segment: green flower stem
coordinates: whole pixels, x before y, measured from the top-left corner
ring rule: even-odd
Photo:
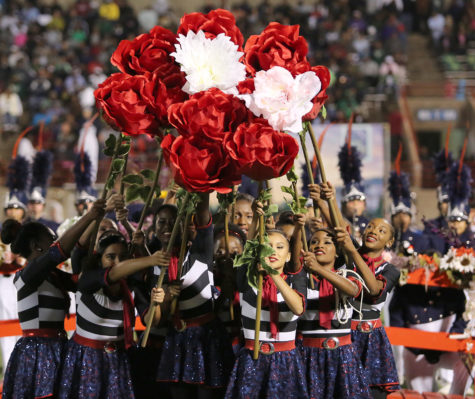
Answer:
[[[112,178],[113,172],[113,167],[114,161],[118,158],[118,154],[123,140],[123,134],[121,133],[116,141],[116,145],[114,149],[114,153],[112,157],[105,185],[101,195],[101,199],[105,200],[107,198],[108,190],[107,188],[109,180]],[[97,220],[91,235],[90,240],[88,251],[88,255],[89,259],[91,259],[94,251],[97,234],[99,229],[99,225],[103,218]]]
[[[146,213],[152,201],[158,182],[159,177],[163,162],[163,151],[159,149],[159,158],[158,160],[154,178],[151,188],[151,190],[149,191],[147,199],[142,210],[140,218],[137,226],[137,230],[141,230],[144,222]]]
[[[303,247],[305,252],[308,252],[308,247],[306,234],[304,226],[301,226],[301,234]],[[299,202],[299,198],[297,186],[297,182],[293,180],[292,184],[294,192],[294,200],[297,205]],[[314,280],[310,276],[310,283],[311,289],[315,289],[314,284]]]
[[[312,169],[305,140],[306,131],[304,130],[299,133],[300,140],[306,164],[306,166],[309,178],[310,184],[314,184],[313,170]],[[315,214],[316,217],[320,217],[319,213],[319,208],[317,203],[314,199],[313,202],[313,207]]]
[[[178,211],[177,217],[173,228],[167,248],[167,253],[171,254],[176,237],[178,233],[180,224],[184,214],[187,204],[191,197],[191,193],[187,192],[180,207]],[[148,314],[148,318],[146,323],[146,327],[143,338],[141,343],[141,347],[146,347],[149,335],[153,320],[153,316],[155,312],[156,304],[151,304]],[[160,288],[162,287],[165,275],[165,268],[161,267],[161,270],[158,282],[157,283],[156,288]]]
[[[126,174],[128,159],[128,152],[124,157],[125,165],[124,163],[123,174],[124,175]],[[125,190],[125,183],[121,180],[120,191],[120,193],[123,197]]]
[[[192,219],[193,211],[188,209],[185,219],[183,237],[180,248],[178,264],[177,277],[178,281],[181,277],[182,273],[182,269],[183,263],[187,248],[188,238],[188,229]],[[175,314],[178,298],[174,296],[170,309],[170,315],[172,316]]]
[[[253,359],[257,360],[259,356],[260,342],[259,338],[260,334],[260,325],[261,317],[262,301],[263,279],[263,273],[258,271],[258,280],[257,299],[256,308],[255,331],[255,337],[254,344]],[[264,215],[259,215],[259,243],[261,246],[264,244],[265,224]],[[259,181],[259,195],[263,189],[262,185],[262,181]]]
[[[310,135],[319,166],[321,177],[322,182],[327,182],[325,170],[320,151],[313,130],[311,123],[307,121],[306,128]],[[340,227],[337,210],[333,201],[328,199],[328,204],[332,221],[333,227]],[[346,252],[343,253],[345,260],[345,264],[350,267],[348,256]]]

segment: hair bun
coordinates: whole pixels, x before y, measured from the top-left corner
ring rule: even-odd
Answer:
[[[2,242],[6,244],[10,244],[14,242],[17,237],[22,226],[19,222],[13,219],[8,219],[3,223],[1,233],[1,238]]]

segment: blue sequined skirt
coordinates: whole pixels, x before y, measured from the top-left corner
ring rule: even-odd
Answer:
[[[307,385],[309,396],[312,399],[352,399],[356,398],[361,399],[372,398],[363,368],[353,345],[345,345],[333,350],[321,348],[303,346],[300,340],[297,345],[302,356]]]
[[[111,353],[107,353],[101,349],[96,349],[78,344],[72,338],[68,343],[65,353],[61,374],[59,392],[58,398],[66,399],[133,399],[134,395],[131,377],[129,362],[126,352],[121,349]]]
[[[374,329],[371,333],[366,333],[355,330],[351,330],[352,341],[365,371],[368,381],[371,386],[379,386],[387,391],[399,390],[399,384],[397,371],[391,346],[383,326]]]
[[[215,388],[226,386],[228,381],[234,360],[234,356],[230,338],[221,322],[216,319],[204,325],[186,328],[184,331],[178,332],[174,328],[170,328],[165,340],[162,350],[161,359],[157,374],[157,380],[164,382],[181,382],[193,384],[202,384]]]
[[[11,398],[20,399],[46,398],[51,397],[55,394],[58,383],[60,369],[63,351],[67,340],[59,338],[33,337],[22,337],[16,344],[10,358],[4,375],[3,394],[2,398],[7,399]]]
[[[306,399],[308,396],[303,364],[299,351],[295,349],[288,351],[276,352],[270,355],[260,354],[258,360],[253,360],[252,355],[252,351],[246,348],[242,348],[235,363],[225,397],[227,399],[257,399],[261,398],[276,399]]]

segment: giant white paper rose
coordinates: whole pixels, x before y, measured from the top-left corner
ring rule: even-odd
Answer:
[[[294,78],[288,70],[278,66],[276,66],[266,71],[258,71],[254,79],[255,91],[251,94],[240,95],[239,97],[243,99],[248,107],[256,116],[265,118],[274,129],[280,131],[288,131],[294,133],[299,133],[302,129],[302,119],[313,107],[312,99],[318,94],[321,89],[321,82],[317,75],[311,71],[298,75]]]
[[[233,94],[237,94],[236,86],[241,81],[245,79],[245,65],[239,61],[244,53],[238,51],[238,46],[232,42],[230,38],[223,33],[212,39],[206,38],[203,31],[199,31],[195,34],[191,29],[186,36],[180,34],[177,40],[179,42],[175,46],[176,51],[170,55],[181,65],[181,71],[185,72],[187,81],[182,90],[189,94],[192,94],[215,87],[226,93]]]

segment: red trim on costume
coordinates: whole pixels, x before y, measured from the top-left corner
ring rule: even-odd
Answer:
[[[337,339],[339,343],[338,346],[332,347],[327,348],[330,349],[336,349],[337,347],[349,345],[352,343],[351,334],[349,334],[344,336],[334,337],[330,335],[327,337],[314,338],[308,337],[309,338],[303,337],[303,346],[321,348],[325,348],[324,344],[327,343],[330,345],[329,340],[333,339]],[[336,343],[336,341],[333,342]]]
[[[209,217],[209,221],[206,225],[200,226],[195,225],[196,229],[205,229],[211,226],[212,222],[212,216],[210,213]]]
[[[54,242],[51,246],[52,247],[56,246],[60,252],[60,253],[63,257],[67,259],[68,258],[71,256],[67,255],[66,255],[59,241]]]
[[[352,320],[351,323],[351,329],[354,330],[359,330],[358,326],[362,323],[367,323],[369,328],[368,333],[372,332],[373,329],[382,327],[382,323],[380,318],[375,320],[360,320],[362,321],[356,320]],[[365,330],[361,331],[365,333]],[[368,325],[373,325],[371,329],[371,326]]]
[[[261,347],[260,350],[263,354],[271,351],[273,346],[274,352],[289,351],[295,349],[295,341],[275,342],[268,341],[270,342],[261,341],[260,343]],[[254,350],[254,340],[250,340],[246,339],[244,347],[252,351]]]
[[[347,279],[356,284],[358,289],[358,293],[353,297],[356,298],[361,295],[361,292],[363,287],[361,282],[357,279],[351,276],[348,276]]]
[[[387,281],[385,277],[381,275],[376,276],[376,279],[382,281],[383,283],[383,287],[380,292],[380,293],[375,296],[373,296],[371,297],[373,301],[374,302],[378,300],[381,297],[385,290],[387,283]]]
[[[303,262],[301,259],[301,265],[299,270],[295,272],[287,271],[285,271],[286,274],[295,275],[301,272],[301,271],[303,267],[302,261]]]
[[[72,338],[74,341],[80,345],[89,347],[95,349],[99,349],[106,350],[109,346],[116,350],[126,348],[123,340],[116,341],[106,340],[96,340],[83,337],[75,333]]]

